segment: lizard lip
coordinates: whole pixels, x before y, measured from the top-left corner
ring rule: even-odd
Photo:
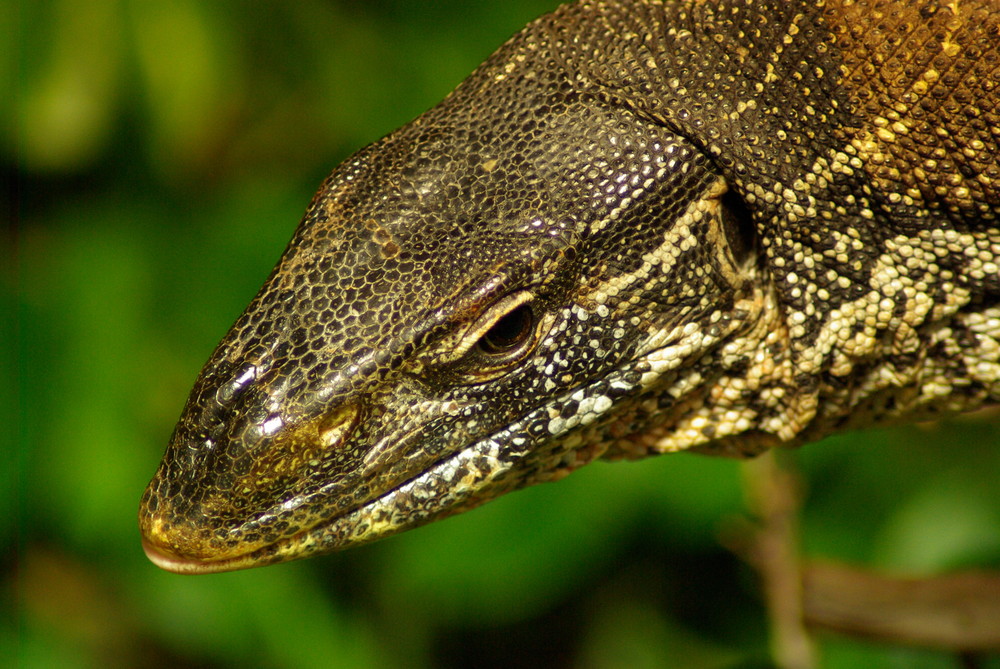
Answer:
[[[269,563],[256,558],[262,549],[255,550],[242,555],[218,559],[207,559],[191,557],[182,557],[165,550],[143,536],[141,543],[147,558],[158,567],[166,571],[184,575],[193,574],[207,574],[240,570],[259,566]]]
[[[206,573],[210,571],[218,571],[225,570],[225,566],[220,569],[213,569],[213,564],[220,564],[193,558],[185,558],[167,553],[143,536],[142,546],[147,558],[157,566],[167,571],[183,574],[198,573]]]

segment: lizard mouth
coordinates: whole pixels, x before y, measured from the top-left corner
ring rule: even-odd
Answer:
[[[223,555],[219,557],[180,555],[171,549],[156,517],[144,528],[143,547],[150,561],[165,570],[182,574],[203,574],[239,570],[300,559],[341,550],[371,542],[471,508],[511,490],[539,480],[558,478],[603,454],[603,448],[586,448],[587,436],[576,427],[584,428],[611,408],[610,401],[582,424],[563,420],[557,427],[550,421],[548,406],[537,408],[501,429],[444,458],[412,478],[351,510],[263,546],[256,546],[244,553]],[[543,439],[549,445],[539,450],[537,431],[529,428],[543,422],[547,427]],[[578,388],[566,393],[564,397],[582,400],[584,391]]]
[[[173,551],[167,541],[161,540],[160,524],[154,519],[142,538],[142,546],[149,560],[162,569],[179,574],[204,574],[238,570],[299,559],[363,544],[475,506],[477,493],[501,480],[527,452],[505,450],[495,435],[477,442],[446,458],[402,484],[348,512],[262,547],[255,548],[243,554],[232,555],[219,558],[180,555]]]

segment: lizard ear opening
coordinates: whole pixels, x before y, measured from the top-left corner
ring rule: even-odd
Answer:
[[[728,190],[720,198],[720,209],[723,232],[728,246],[731,251],[735,265],[742,268],[756,253],[758,247],[757,232],[751,211],[739,194],[732,190]]]

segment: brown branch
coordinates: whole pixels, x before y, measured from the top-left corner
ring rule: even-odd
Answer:
[[[927,578],[904,578],[889,576],[858,568],[824,562],[804,562],[799,552],[798,514],[801,505],[800,482],[787,461],[791,453],[772,451],[744,464],[744,489],[751,518],[724,532],[723,543],[754,567],[760,578],[770,620],[773,661],[782,669],[810,669],[817,665],[815,646],[809,631],[826,630],[880,641],[945,649],[961,654],[969,666],[976,666],[976,653],[1000,650],[1000,572],[970,572]]]
[[[970,572],[927,578],[895,578],[852,567],[827,563],[812,563],[804,570],[804,616],[810,626],[868,638],[910,645],[930,646],[957,651],[1000,650],[1000,573]]]
[[[817,665],[815,646],[805,625],[802,605],[803,597],[799,548],[798,512],[800,504],[800,482],[791,470],[781,465],[780,459],[790,454],[774,450],[744,463],[744,483],[748,508],[757,521],[757,527],[744,535],[741,548],[737,548],[757,571],[760,577],[769,614],[773,660],[782,669],[811,669]]]

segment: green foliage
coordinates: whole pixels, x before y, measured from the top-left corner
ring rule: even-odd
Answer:
[[[4,240],[3,307],[16,318],[4,320],[1,397],[12,439],[0,475],[0,538],[6,547],[0,665],[25,667],[182,666],[350,667],[523,666],[744,667],[767,666],[764,616],[750,572],[718,545],[717,536],[741,511],[738,464],[688,455],[588,467],[561,483],[527,490],[460,517],[344,554],[256,571],[184,578],[158,571],[141,555],[135,517],[139,496],[151,475],[197,371],[217,340],[262,283],[323,175],[346,155],[434,104],[511,32],[554,4],[547,0],[468,4],[454,0],[432,3],[224,2],[109,0],[41,0],[0,8],[0,30],[16,36],[0,63],[0,81],[10,85],[16,104],[0,106],[4,168],[18,177],[17,241]],[[996,495],[1000,434],[995,416],[841,437],[802,450],[809,491],[804,535],[808,554],[922,573],[973,565],[1000,566],[1000,496]],[[827,639],[827,666],[958,667],[946,654]]]

